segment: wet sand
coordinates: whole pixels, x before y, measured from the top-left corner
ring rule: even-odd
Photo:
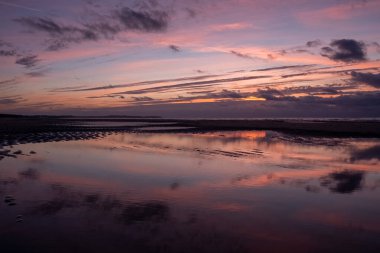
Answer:
[[[191,121],[187,123],[190,125],[196,127],[199,129],[208,130],[273,130],[301,135],[337,136],[364,137],[380,137],[380,122],[376,121],[354,121],[330,120],[326,121],[320,120],[312,120],[314,121],[306,120],[200,120],[198,121]]]
[[[380,142],[378,138],[342,138],[306,136],[269,131],[213,131],[197,133],[173,133],[85,131],[23,133],[27,140],[35,138],[42,142],[7,146],[0,153],[4,155],[0,163],[0,248],[5,252],[187,252],[290,252],[294,253],[319,252],[379,252],[380,225],[378,219],[380,190],[379,157]]]

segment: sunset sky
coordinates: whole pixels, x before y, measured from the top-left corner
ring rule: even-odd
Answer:
[[[0,113],[76,115],[145,115],[172,117],[380,117],[380,0],[323,0],[319,1],[299,0],[149,0],[145,1],[133,0],[108,1],[92,0],[0,0]]]

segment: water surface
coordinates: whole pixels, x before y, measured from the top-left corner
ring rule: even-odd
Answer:
[[[12,147],[5,147],[13,157],[5,156],[0,161],[0,247],[7,252],[355,252],[380,252],[380,167],[380,139],[342,139],[293,136],[269,131],[239,131],[241,132],[183,133],[125,133],[113,134],[98,139],[16,145]]]

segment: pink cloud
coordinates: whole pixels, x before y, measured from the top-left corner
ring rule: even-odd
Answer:
[[[230,23],[214,25],[211,25],[209,29],[212,31],[222,32],[223,31],[236,30],[240,30],[249,28],[253,27],[251,26],[253,25],[245,22],[237,22],[235,23]]]
[[[331,24],[331,22],[348,21],[363,15],[367,15],[372,12],[373,8],[378,9],[380,5],[380,1],[375,1],[371,2],[350,4],[341,4],[315,10],[309,10],[300,12],[296,14],[297,19],[303,23],[309,25],[314,25]]]

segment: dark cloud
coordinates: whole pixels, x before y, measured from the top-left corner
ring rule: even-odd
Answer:
[[[153,101],[154,99],[150,97],[146,96],[142,96],[144,97],[131,97],[135,100],[133,101],[140,102],[146,102]]]
[[[308,64],[304,65],[291,65],[275,67],[260,69],[251,70],[251,72],[260,71],[260,72],[263,71],[281,70],[288,69],[302,69],[317,66],[314,64]]]
[[[354,85],[348,85],[330,84],[332,85],[318,86],[312,86],[308,85],[306,86],[288,87],[281,90],[282,93],[285,94],[290,95],[302,93],[304,94],[315,95],[334,95],[341,94],[343,90],[351,89],[357,87]]]
[[[25,56],[17,59],[15,63],[24,66],[26,68],[31,68],[35,66],[40,61],[36,55],[32,55],[28,56]]]
[[[83,89],[87,87],[88,86],[82,85],[78,85],[80,86],[73,86],[65,87],[57,88],[49,90],[51,92],[66,92],[75,90],[79,89]]]
[[[216,91],[217,90],[207,90],[205,91],[195,91],[187,92],[187,93],[192,95],[203,94],[212,93]]]
[[[380,145],[376,145],[378,146],[373,146],[369,148],[360,150],[354,150],[351,154],[350,161],[352,162],[360,160],[370,160],[375,159],[380,160]]]
[[[186,13],[187,13],[190,18],[192,18],[196,17],[197,14],[195,10],[188,8],[186,8],[184,9]]]
[[[33,17],[24,17],[20,18],[14,20],[18,22],[23,25],[38,31],[42,31],[47,33],[54,37],[55,36],[59,35],[72,30],[72,29],[76,29],[74,27],[64,26],[59,24],[52,20],[47,18]]]
[[[341,91],[347,89],[351,89],[355,86],[345,85],[330,85],[326,86],[306,86],[285,88],[280,90],[268,87],[265,89],[260,89],[250,94],[253,96],[266,99],[268,101],[274,101],[293,102],[299,106],[303,104],[307,104],[317,106],[331,106],[352,108],[353,107],[359,108],[362,107],[380,107],[380,93],[368,92],[354,92],[356,93],[349,92],[346,94]],[[340,95],[333,97],[321,97],[321,95]],[[296,96],[296,94],[301,94],[299,93],[308,94],[304,96]]]
[[[41,77],[45,76],[46,71],[44,70],[40,70],[38,71],[34,71],[26,73],[27,76],[32,77]]]
[[[0,50],[0,56],[16,56],[17,54],[16,50]]]
[[[231,50],[230,53],[241,58],[248,59],[252,59],[250,60],[256,59],[248,54],[245,54],[237,51]]]
[[[303,53],[314,55],[314,53],[307,48],[307,49],[303,47],[296,47],[294,48],[286,49],[278,51],[278,55],[282,56],[292,54],[305,54]],[[274,58],[276,58],[275,56]]]
[[[292,52],[297,53],[302,53],[313,54],[315,54],[311,52],[311,51],[304,49],[296,49]]]
[[[6,56],[4,57],[11,56],[16,56],[17,54],[17,50],[13,47],[11,43],[0,40],[0,56]]]
[[[238,99],[246,97],[244,94],[240,93],[240,91],[235,91],[224,89],[221,92],[217,93],[211,93],[208,95],[212,98],[227,98]]]
[[[321,55],[335,61],[350,62],[357,62],[366,60],[366,47],[365,43],[351,39],[342,39],[338,40],[334,40],[331,42],[329,47],[323,47],[321,50]]]
[[[188,117],[217,118],[252,118],[256,117],[261,118],[285,118],[308,117],[320,118],[324,117],[341,118],[355,118],[359,117],[364,118],[380,117],[380,92],[355,92],[355,93],[329,97],[310,96],[300,97],[290,96],[285,94],[277,99],[262,101],[255,101],[239,99],[219,99],[215,102],[193,103],[190,101],[198,97],[185,97],[165,100],[156,100],[144,103],[134,101],[135,105],[122,105],[99,109],[87,109],[83,108],[79,110],[75,107],[62,109],[58,108],[53,108],[49,113],[54,114],[91,115],[104,115],[129,114],[145,116],[150,116],[155,115],[165,117],[178,117],[178,115],[184,118]],[[8,111],[14,113],[21,113],[26,109],[30,112],[38,113],[40,109],[48,107],[50,103],[40,103],[37,105],[28,105],[23,108]],[[242,93],[243,96],[258,96],[253,93],[252,94]],[[200,97],[206,97],[210,95],[206,94]],[[183,101],[174,105],[171,103]],[[214,88],[216,88],[214,84],[210,84]]]
[[[352,193],[361,189],[365,173],[361,171],[345,170],[344,171],[338,172],[334,172],[320,179],[321,183],[322,186],[327,187],[333,192],[338,193],[345,194]]]
[[[326,99],[325,103],[329,103],[335,105],[345,107],[343,106],[350,107],[379,107],[380,105],[380,93],[376,92],[356,92],[355,94],[349,95],[345,95],[339,96],[333,99]]]
[[[181,51],[181,50],[178,46],[174,45],[169,45],[169,49],[173,50],[172,51],[177,53]]]
[[[317,47],[322,45],[322,44],[321,40],[318,39],[316,40],[306,42],[306,46],[309,47]]]
[[[55,107],[62,107],[66,105],[63,103],[46,102],[38,102],[36,103],[29,103],[26,105],[25,105],[28,109],[32,109],[33,108],[38,110],[42,108],[42,109],[46,109],[47,108],[51,109]]]
[[[289,78],[294,77],[311,75],[320,74],[343,74],[345,75],[351,72],[356,71],[373,70],[377,70],[380,68],[376,67],[364,68],[362,69],[358,68],[339,70],[335,70],[325,71],[323,70],[330,69],[339,68],[339,66],[336,66],[332,67],[327,67],[312,69],[308,71],[298,73],[283,75],[280,77],[285,78]]]
[[[284,94],[280,91],[276,89],[271,88],[268,88],[264,89],[258,89],[258,90],[255,94],[255,96],[259,98],[263,98],[267,100],[278,100],[284,97]]]
[[[69,25],[58,22],[50,18],[32,17],[23,17],[14,20],[33,31],[42,32],[48,35],[46,41],[48,44],[47,50],[52,51],[56,51],[65,48],[72,43],[79,43],[87,41],[96,41],[100,39],[113,39],[115,35],[123,31],[159,32],[165,31],[168,25],[168,13],[164,11],[154,10],[138,11],[127,7],[123,7],[116,10],[111,10],[105,15],[97,14],[95,18],[85,23],[79,24],[73,24]]]
[[[165,31],[168,25],[168,13],[164,11],[136,11],[131,9],[127,7],[125,7],[115,13],[125,28],[133,30],[149,32],[156,32]]]
[[[380,88],[380,73],[376,74],[370,73],[365,73],[353,71],[351,72],[352,80],[352,81],[364,84],[375,87],[376,88]]]
[[[57,51],[68,47],[67,42],[58,40],[49,40],[47,41],[49,45],[48,44],[47,51]]]
[[[219,99],[234,100],[239,100],[243,98],[249,97],[252,93],[241,93],[240,91],[236,91],[224,89],[218,92],[215,92],[215,90],[198,92],[188,92],[188,94],[196,95],[194,96],[178,96],[174,98],[164,99],[155,100],[149,97],[133,97],[137,105],[138,104],[168,104],[176,102],[190,102],[194,100],[201,99],[214,99],[221,100]]]
[[[134,90],[122,92],[114,93],[117,94],[142,94],[152,92],[166,92],[170,90],[174,90],[180,88],[197,86],[197,87],[206,85],[212,85],[210,84],[216,85],[220,83],[233,82],[241,81],[258,79],[272,77],[270,76],[246,76],[242,77],[230,78],[221,79],[217,79],[202,81],[192,82],[182,83],[171,85],[161,86],[149,88]]]
[[[201,80],[205,79],[219,77],[224,75],[203,75],[201,76],[196,76],[184,77],[172,79],[163,79],[147,81],[140,82],[127,84],[111,85],[101,86],[89,88],[77,88],[73,87],[71,90],[70,87],[65,87],[61,89],[54,89],[50,91],[52,92],[77,92],[86,91],[103,90],[119,88],[127,87],[142,86],[155,84],[159,84],[168,82],[187,81],[192,81]]]
[[[7,86],[12,85],[17,83],[17,79],[15,78],[11,79],[5,80],[0,81],[0,87],[5,86]]]
[[[292,74],[282,75],[281,78],[288,78],[302,76],[310,75],[312,73],[310,72],[301,72],[303,73],[298,73]]]
[[[86,97],[91,99],[106,98],[114,98],[125,99],[125,97],[121,95],[116,95],[109,94],[105,95],[97,96],[92,96]]]
[[[69,25],[60,24],[53,20],[48,18],[32,17],[25,17],[14,20],[17,22],[27,27],[33,31],[37,31],[46,33],[51,39],[47,41],[52,45],[48,46],[48,51],[57,50],[61,49],[65,47],[67,43],[79,43],[83,41],[94,41],[99,39],[99,34],[95,31],[85,27],[81,27]]]
[[[0,104],[5,105],[16,104],[22,101],[24,101],[24,99],[20,96],[9,96],[7,97],[0,97]]]

